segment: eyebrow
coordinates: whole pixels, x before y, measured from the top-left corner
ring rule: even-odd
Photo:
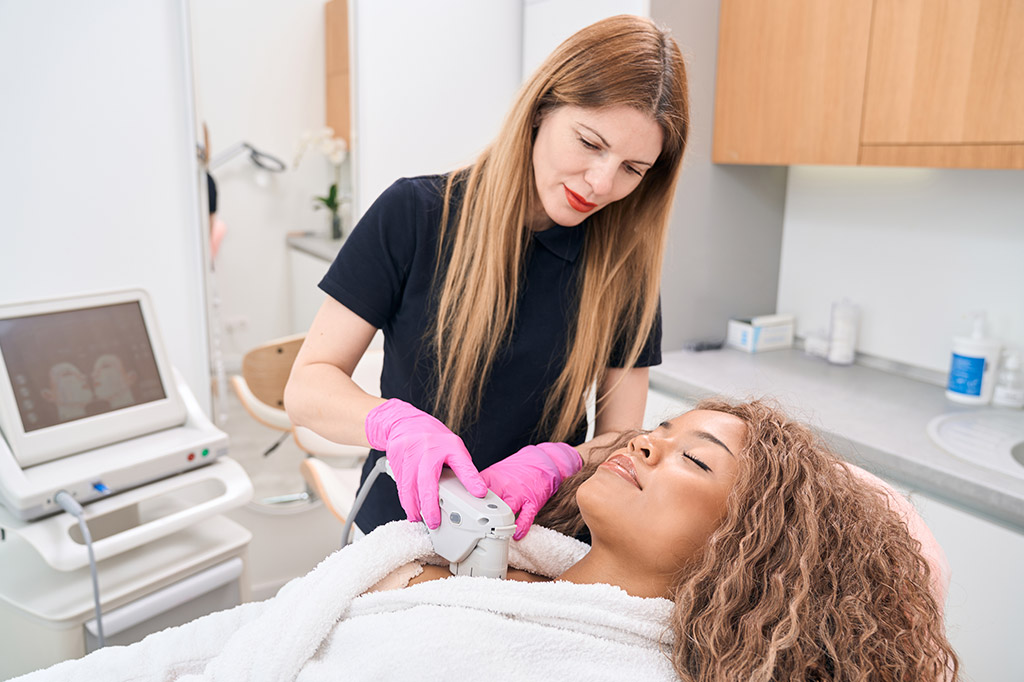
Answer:
[[[734,457],[735,455],[721,440],[709,432],[699,430],[694,432],[694,435],[702,439],[717,445],[721,447]],[[669,421],[664,421],[659,424],[659,428],[664,428],[668,429],[672,426]]]
[[[702,439],[718,445],[727,451],[731,455],[735,458],[735,454],[720,440],[711,433],[704,431],[696,431],[695,435]]]
[[[600,140],[606,148],[611,146],[599,132],[592,128],[581,122],[577,121],[577,125],[585,129],[600,139]],[[628,160],[629,163],[651,167],[653,163],[637,160]]]

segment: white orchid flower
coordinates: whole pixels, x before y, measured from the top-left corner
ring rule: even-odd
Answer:
[[[302,158],[310,147],[315,145],[320,152],[324,154],[335,167],[340,166],[347,157],[347,143],[344,138],[334,137],[334,130],[329,127],[325,127],[314,133],[307,131],[300,136],[299,147],[292,168],[297,168]]]
[[[292,165],[293,169],[297,168],[307,149],[313,141],[313,134],[309,131],[305,131],[300,137],[295,159]]]
[[[342,138],[332,138],[324,142],[320,148],[334,166],[340,166],[344,161],[347,155],[347,142]]]

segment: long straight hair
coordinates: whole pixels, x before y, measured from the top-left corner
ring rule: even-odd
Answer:
[[[653,117],[663,132],[660,156],[631,194],[603,209],[587,221],[583,261],[568,348],[552,350],[565,365],[547,394],[540,431],[547,439],[566,440],[584,417],[584,398],[593,382],[600,381],[617,343],[626,349],[624,367],[633,368],[653,327],[657,310],[662,264],[671,206],[689,127],[687,83],[683,58],[676,42],[647,18],[623,15],[599,21],[562,42],[524,85],[497,138],[471,166],[450,175],[446,186],[437,274],[446,260],[433,333],[438,382],[435,412],[456,432],[478,416],[479,399],[496,356],[511,335],[524,262],[531,235],[527,222],[538,203],[532,159],[536,122],[555,109],[565,105],[594,109],[625,105]],[[448,208],[457,183],[464,194],[460,206]],[[457,212],[449,229],[450,209]]]

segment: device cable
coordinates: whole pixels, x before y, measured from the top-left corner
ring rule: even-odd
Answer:
[[[79,502],[73,498],[71,494],[64,490],[60,490],[55,497],[55,501],[63,510],[77,519],[87,550],[90,567],[93,590],[97,628],[97,637],[99,649],[106,645],[103,631],[101,609],[96,562],[93,549],[91,534],[85,521],[83,508]]]
[[[352,507],[347,518],[343,529],[341,546],[344,547],[351,543],[350,537],[352,526],[355,518],[369,491],[376,479],[382,472],[386,471],[387,463],[386,457],[381,456],[377,461],[366,479],[359,490]]]

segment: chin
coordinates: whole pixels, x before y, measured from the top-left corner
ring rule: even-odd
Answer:
[[[569,220],[562,222],[558,222],[558,224],[564,227],[575,227],[581,224],[588,217],[594,213],[592,212],[586,216],[576,216],[573,220]]]
[[[617,523],[618,516],[615,505],[610,503],[616,498],[616,492],[605,485],[608,481],[602,481],[599,476],[595,475],[583,482],[579,487],[576,494],[576,501],[580,511],[581,517],[593,536],[608,537],[614,534],[612,530]]]
[[[579,225],[590,216],[594,215],[600,208],[595,209],[585,214],[579,213],[563,203],[556,203],[554,210],[545,205],[545,211],[549,218],[557,225],[564,227],[574,227]]]
[[[592,213],[587,216],[579,216],[579,214],[573,215],[564,215],[553,218],[552,219],[555,224],[562,227],[576,227],[583,223],[584,221]]]
[[[579,485],[575,496],[577,505],[584,520],[588,519],[592,510],[599,505],[602,497],[599,490],[599,486],[595,486],[595,482],[592,476]]]

